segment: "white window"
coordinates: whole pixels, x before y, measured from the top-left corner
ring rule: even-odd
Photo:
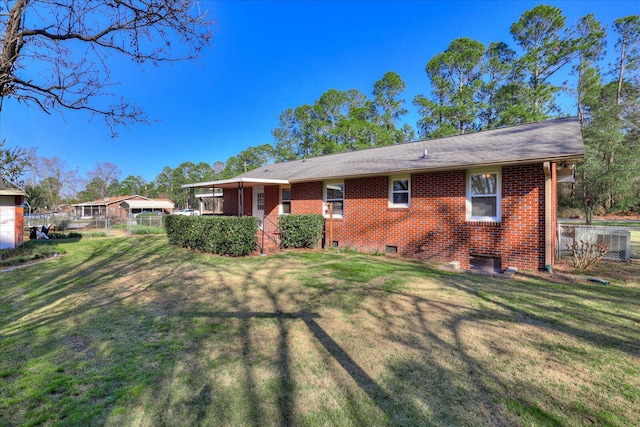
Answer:
[[[291,187],[283,187],[281,190],[281,214],[290,214],[291,212]]]
[[[499,222],[501,219],[500,205],[501,193],[501,171],[495,170],[469,171],[467,177],[467,219],[473,221],[486,221]]]
[[[330,215],[330,204],[332,207],[332,212],[334,217],[342,217],[344,213],[344,182],[330,182],[324,184],[324,201],[323,212],[326,218]]]
[[[391,177],[389,181],[389,207],[410,207],[410,177]]]
[[[257,209],[263,211],[264,211],[265,207],[265,196],[263,192],[257,194]]]

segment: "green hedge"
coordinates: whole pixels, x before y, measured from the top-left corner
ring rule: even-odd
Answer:
[[[170,243],[177,246],[191,248],[222,255],[237,256],[249,255],[257,246],[257,219],[253,217],[240,217],[196,216],[168,215],[163,218],[167,235]]]
[[[281,243],[284,248],[316,248],[322,237],[325,221],[323,216],[318,214],[302,215],[283,215],[279,217],[279,225],[281,232]]]
[[[71,232],[67,234],[59,232],[51,232],[46,236],[50,239],[66,239],[77,238],[81,238],[84,236],[80,233],[76,232]]]

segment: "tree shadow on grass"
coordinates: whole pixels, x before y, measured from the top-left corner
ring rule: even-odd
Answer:
[[[563,421],[533,398],[544,391],[533,385],[527,393],[514,387],[515,383],[486,368],[469,351],[461,331],[470,323],[491,329],[497,322],[534,323],[540,327],[574,336],[597,345],[602,344],[602,334],[563,321],[553,307],[533,299],[525,304],[514,298],[527,292],[537,293],[541,301],[576,297],[571,290],[556,288],[525,291],[517,285],[503,287],[503,283],[479,284],[458,275],[439,275],[440,287],[460,294],[462,298],[440,301],[401,291],[382,291],[357,281],[346,287],[314,289],[311,296],[297,296],[301,288],[278,286],[278,262],[286,264],[286,259],[262,263],[244,260],[242,269],[230,263],[217,266],[213,277],[200,272],[190,256],[158,256],[152,247],[145,251],[144,244],[128,247],[109,247],[101,244],[80,260],[64,264],[72,270],[56,277],[54,272],[41,273],[40,280],[52,282],[33,294],[36,304],[19,308],[5,318],[12,322],[23,317],[27,320],[12,329],[3,328],[3,338],[29,344],[26,353],[31,361],[43,360],[48,354],[73,360],[59,360],[51,373],[41,379],[41,387],[50,389],[38,404],[30,401],[26,405],[60,407],[63,415],[82,424],[114,423],[128,419],[116,410],[144,407],[146,397],[154,408],[146,416],[158,426],[179,420],[192,425],[230,424],[233,419],[252,426],[304,424],[306,414],[300,412],[301,368],[294,365],[292,342],[294,327],[307,331],[311,346],[322,360],[321,373],[330,378],[332,390],[347,402],[343,419],[330,406],[323,414],[335,424],[381,425],[514,424],[519,419],[545,425],[558,425]],[[375,347],[357,346],[361,351],[374,353],[386,350],[385,344],[399,344],[403,350],[399,357],[378,358],[385,364],[383,372],[375,375],[366,354],[355,354],[347,348],[349,336],[358,338],[358,327],[380,327]],[[275,385],[268,386],[257,371],[261,356],[254,339],[264,331],[266,321],[273,332]],[[364,296],[356,305],[331,304],[331,309],[343,316],[346,323],[332,327],[323,326],[324,303],[332,293],[348,293],[353,289]],[[626,349],[634,335],[624,328],[605,344]],[[222,378],[226,358],[241,365],[231,385]],[[15,366],[9,367],[3,380],[15,382],[27,367],[12,356]],[[56,307],[56,302],[75,295],[89,297],[64,309]],[[162,294],[143,303],[125,304],[152,290]],[[204,347],[207,343],[216,347],[230,345],[228,352],[206,358],[213,349]],[[375,325],[360,325],[353,319],[367,311]],[[145,275],[143,283],[126,283],[126,279],[136,273]],[[75,375],[83,376],[83,383],[65,386],[65,382]],[[398,316],[400,299],[406,300],[411,309]],[[576,316],[585,310],[580,306],[568,304],[569,313]],[[424,269],[423,265],[403,266],[402,274]],[[185,395],[174,394],[176,377],[180,379]],[[76,409],[62,400],[76,399],[81,395],[87,403],[76,402]],[[471,307],[463,297],[485,304],[484,308]],[[161,278],[153,276],[159,262],[163,265]],[[197,334],[190,329],[203,325],[210,328]],[[382,415],[374,422],[369,416],[373,411]],[[265,395],[265,388],[272,387],[273,399]],[[36,308],[39,314],[29,317],[29,307]],[[233,414],[239,402],[244,415]],[[227,394],[238,388],[241,396]],[[122,286],[108,288],[122,279]],[[91,423],[90,411],[98,411]],[[605,294],[602,298],[625,298]],[[196,295],[202,285],[204,295]],[[440,325],[433,319],[446,319]],[[184,365],[193,364],[185,373]],[[86,416],[77,415],[84,408]]]
[[[185,312],[182,316],[191,317],[218,318],[231,318],[240,319],[243,331],[249,327],[248,321],[256,319],[274,319],[278,325],[280,339],[278,343],[278,367],[280,386],[280,392],[277,399],[279,410],[279,425],[297,425],[294,415],[294,403],[293,390],[295,385],[290,372],[290,356],[287,321],[302,320],[315,339],[332,359],[337,362],[340,366],[377,407],[391,420],[395,417],[394,408],[411,406],[410,402],[402,402],[390,394],[373,379],[332,337],[316,320],[322,317],[318,313],[302,312],[255,312],[242,311],[238,312]],[[259,402],[255,388],[255,383],[249,362],[245,362],[245,380],[248,388],[247,392],[253,402]],[[252,425],[261,426],[264,421],[257,407],[250,408]],[[242,356],[248,356],[251,350],[247,333],[242,332]]]
[[[288,297],[267,286],[261,287],[272,303],[272,311],[208,311],[185,313],[186,316],[242,319],[243,331],[248,331],[253,320],[273,319],[278,326],[280,395],[278,401],[281,425],[290,425],[290,421],[296,407],[290,389],[297,387],[291,373],[289,348],[287,343],[291,321],[302,320],[322,353],[326,353],[325,366],[328,375],[332,376],[349,403],[358,400],[342,387],[341,380],[329,366],[335,361],[352,381],[385,416],[387,425],[480,424],[508,425],[517,424],[562,425],[568,419],[558,416],[558,408],[566,407],[570,416],[585,416],[584,420],[606,420],[606,415],[588,415],[589,409],[572,407],[555,395],[544,398],[551,409],[539,400],[547,391],[534,383],[526,384],[527,390],[517,390],[523,384],[508,380],[479,362],[468,350],[459,330],[466,324],[486,325],[489,330],[497,323],[530,325],[573,336],[597,346],[617,348],[635,355],[634,334],[623,325],[610,324],[622,332],[623,337],[614,337],[566,322],[557,316],[563,311],[542,303],[525,308],[507,302],[510,294],[523,296],[523,288],[497,280],[486,286],[460,275],[441,275],[438,279],[443,287],[472,297],[473,301],[487,303],[483,308],[470,308],[467,303],[443,302],[395,291],[382,292],[378,289],[358,290],[375,298],[381,297],[390,306],[396,296],[409,298],[414,310],[400,321],[407,322],[412,332],[406,337],[393,329],[394,315],[392,311],[376,316],[387,329],[382,331],[380,345],[385,341],[396,342],[421,354],[420,358],[409,357],[385,362],[387,374],[374,378],[368,372],[371,367],[361,365],[341,346],[331,333],[321,326],[321,315],[312,311],[280,311],[281,303]],[[578,303],[568,303],[578,296],[561,287],[540,290],[539,298],[552,302],[565,292],[568,314],[577,316],[586,310]],[[444,339],[434,333],[428,319],[433,312],[440,312],[448,316],[446,329],[454,341]],[[250,360],[245,359],[245,382],[251,390],[247,393],[254,399],[259,398]],[[369,418],[352,409],[349,420],[362,425],[371,425]],[[243,337],[243,357],[251,353],[248,332]],[[450,354],[458,365],[450,366],[442,362],[442,353]],[[261,409],[253,408],[252,425],[259,425]],[[338,290],[328,287],[318,287],[318,294],[326,296]],[[361,311],[361,306],[344,309],[345,315]],[[247,274],[247,282],[254,282],[253,274]],[[245,302],[236,301],[235,306],[242,307]],[[306,306],[322,308],[312,302]],[[425,383],[417,383],[415,378],[421,378]],[[606,299],[620,296],[602,295]],[[546,310],[546,316],[537,313]],[[597,321],[595,315],[589,322]],[[497,347],[493,351],[505,351]],[[490,295],[494,289],[497,296]]]
[[[640,356],[637,327],[622,324],[617,320],[624,319],[630,322],[640,322],[640,316],[634,318],[616,313],[606,312],[589,304],[594,300],[600,299],[613,306],[625,306],[632,312],[638,301],[637,297],[640,293],[637,289],[604,289],[600,286],[581,285],[581,289],[588,288],[587,292],[581,292],[544,286],[536,287],[501,286],[497,284],[478,285],[463,281],[449,281],[450,286],[489,304],[494,305],[509,313],[513,321],[519,322],[534,323],[540,327],[575,337],[600,347],[614,348],[634,356]],[[600,332],[588,329],[588,325],[597,325]],[[611,316],[607,318],[602,316],[603,312]]]
[[[393,292],[398,297],[410,301],[413,306],[409,322],[412,330],[425,339],[416,339],[416,334],[397,334],[391,320],[385,336],[421,352],[425,357],[390,364],[393,379],[402,379],[420,375],[434,378],[445,375],[434,383],[462,383],[464,388],[448,391],[451,408],[458,399],[461,406],[476,407],[479,416],[474,423],[466,407],[459,414],[468,417],[458,419],[456,411],[443,415],[438,424],[476,424],[482,413],[487,423],[498,425],[512,424],[563,425],[568,421],[580,423],[592,422],[607,424],[613,419],[625,420],[617,412],[615,399],[601,403],[598,408],[582,404],[573,396],[566,398],[560,393],[551,393],[540,383],[505,377],[501,372],[489,369],[487,363],[477,359],[469,346],[473,335],[464,335],[469,329],[487,334],[478,338],[498,360],[522,362],[500,339],[495,345],[490,335],[503,329],[523,327],[544,334],[545,330],[550,332],[552,337],[568,336],[583,344],[568,344],[564,348],[553,341],[536,343],[552,358],[559,352],[583,351],[582,345],[606,351],[613,350],[624,353],[634,358],[640,356],[637,329],[619,322],[636,322],[640,319],[629,316],[613,316],[605,321],[602,316],[603,310],[593,309],[587,300],[581,301],[582,293],[568,290],[560,286],[551,287],[491,280],[480,283],[477,278],[458,276],[442,277],[442,285],[461,292],[461,297],[468,296],[471,303],[464,309],[452,303],[400,292]],[[425,382],[425,389],[414,393],[434,407],[438,407],[437,389],[424,393],[433,386]],[[624,301],[629,312],[633,312],[628,300],[629,294],[619,293],[611,300],[611,294],[603,297],[611,304]],[[458,366],[449,371],[444,367],[443,354],[456,361]],[[384,313],[379,318],[391,318],[392,310],[387,310],[388,304],[377,308]],[[388,381],[397,386],[395,393],[404,393],[404,381]],[[546,372],[546,360],[536,360],[539,365],[533,371]],[[433,361],[439,359],[444,368],[435,370]],[[435,317],[445,323],[440,327],[430,319]],[[559,386],[571,386],[571,382]],[[553,381],[553,376],[544,382]]]
[[[38,300],[38,303],[25,304],[23,309],[17,309],[4,319],[8,324],[27,315],[33,318],[34,314],[40,312],[42,308],[50,306],[71,295],[80,294],[88,296],[89,302],[76,308],[72,311],[77,313],[119,300],[144,291],[145,287],[139,287],[130,293],[124,292],[121,287],[112,292],[102,292],[89,296],[93,289],[99,289],[104,285],[118,279],[123,279],[128,275],[147,270],[151,271],[158,266],[153,263],[157,259],[154,248],[146,248],[139,243],[132,248],[127,246],[128,250],[118,250],[118,246],[112,242],[104,241],[89,253],[75,261],[59,260],[59,265],[51,264],[32,266],[29,270],[21,272],[24,277],[20,284],[28,291],[30,300]],[[47,319],[54,321],[58,319],[55,309],[40,313],[40,320],[28,322],[34,327],[39,327],[47,324]],[[27,283],[32,280],[37,280],[46,285],[35,288],[28,287]],[[176,270],[180,264],[175,264]],[[137,283],[131,283],[132,287]]]

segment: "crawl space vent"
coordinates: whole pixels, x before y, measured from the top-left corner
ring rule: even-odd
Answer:
[[[495,257],[483,255],[474,254],[470,256],[470,269],[472,270],[492,273],[495,272],[501,272],[501,260],[499,257]]]

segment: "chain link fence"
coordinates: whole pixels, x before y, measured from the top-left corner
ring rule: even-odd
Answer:
[[[74,217],[69,215],[59,214],[30,214],[32,215],[25,215],[24,227],[27,234],[32,227],[40,230],[44,227],[53,232],[57,232],[66,233],[75,232],[83,234],[110,235],[116,230],[125,230],[127,235],[136,234],[157,234],[164,233],[162,215],[148,214],[131,215],[127,218],[87,217]]]
[[[586,244],[603,247],[607,251],[603,258],[616,261],[629,262],[633,254],[631,250],[631,230],[624,227],[566,224],[559,224],[558,229],[558,241],[556,247],[556,257],[561,258],[562,256],[571,254],[572,248],[577,244],[580,246]]]

